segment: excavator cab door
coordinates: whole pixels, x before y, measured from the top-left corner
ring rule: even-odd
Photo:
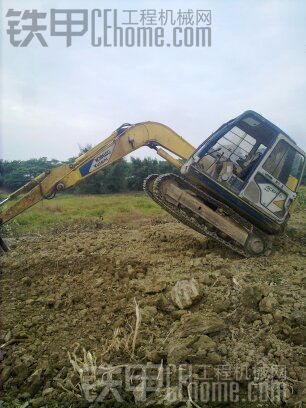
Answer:
[[[276,222],[281,223],[287,218],[289,210],[297,195],[297,189],[300,183],[303,173],[305,164],[305,153],[297,147],[295,143],[286,136],[280,133],[272,147],[268,151],[263,160],[251,176],[246,186],[241,192],[241,196],[264,211],[268,212],[271,217],[275,219]]]

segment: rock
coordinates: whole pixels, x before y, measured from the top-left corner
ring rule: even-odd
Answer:
[[[180,309],[185,309],[189,308],[201,297],[199,285],[195,278],[190,280],[182,280],[177,282],[171,291],[171,297],[174,304]]]
[[[144,323],[148,323],[154,320],[154,317],[157,313],[157,308],[154,306],[145,306],[145,307],[141,309],[141,318]]]
[[[83,308],[85,309],[81,309],[79,312],[79,316],[82,318],[84,318],[86,315],[88,310],[86,309],[88,308]]]
[[[15,337],[17,339],[28,339],[29,336],[28,335],[25,331],[21,330],[18,330],[14,333],[16,334],[12,337]]]
[[[104,280],[105,279],[101,277],[101,278],[96,279],[95,281],[95,285],[93,286],[97,287],[101,286],[103,284]]]
[[[170,313],[172,310],[173,312],[174,307],[171,302],[170,299],[169,301],[165,295],[160,295],[156,302],[156,308],[161,311],[165,313]]]
[[[273,317],[276,322],[281,322],[283,320],[283,316],[280,310],[278,309],[276,309],[273,314]]]
[[[42,393],[43,396],[46,396],[51,394],[55,391],[54,388],[50,387],[49,388],[45,388]]]
[[[172,315],[175,319],[180,320],[184,314],[189,313],[185,310],[173,310],[172,313]]]
[[[305,312],[301,311],[295,311],[292,316],[292,320],[295,321],[293,322],[299,326],[306,326],[306,316]]]
[[[271,314],[267,314],[262,316],[262,321],[265,325],[269,325],[272,321],[273,320],[273,316]]]
[[[31,399],[31,406],[34,408],[39,408],[45,405],[44,402],[44,398],[42,397],[36,397],[38,398]]]
[[[209,363],[207,364],[217,365],[221,363],[222,359],[220,355],[216,352],[210,352],[209,354],[208,352],[207,358],[205,362]]]
[[[137,274],[135,270],[132,266],[133,265],[127,265],[127,274],[129,278],[133,278],[136,277],[136,273]]]
[[[227,348],[225,344],[219,344],[218,347],[218,351],[219,351],[221,355],[226,356],[227,354]]]
[[[189,338],[185,339],[177,339],[170,342],[168,349],[167,359],[168,363],[172,364],[176,364],[183,363],[190,359],[192,352],[190,349],[191,346],[194,342],[194,338],[193,336],[189,336]]]
[[[206,335],[203,335],[194,343],[193,348],[196,352],[203,352],[203,351],[207,352],[212,351],[216,349],[217,345],[210,337]]]
[[[28,367],[30,367],[33,363],[34,365],[35,360],[33,356],[28,354],[24,354],[22,357],[22,360],[24,364]]]
[[[193,261],[193,265],[191,265],[196,267],[202,265],[203,261],[202,258],[194,258]]]
[[[145,405],[147,407],[177,407],[179,403],[180,405],[181,399],[181,391],[179,387],[177,386],[167,386],[169,387],[161,388],[157,388],[156,392],[147,398]]]
[[[124,319],[121,317],[119,317],[114,321],[113,326],[114,328],[118,328],[123,326],[124,324]]]
[[[225,299],[226,300],[222,300],[215,305],[214,310],[217,313],[223,313],[221,312],[227,311],[231,308],[231,304],[230,301]]]
[[[162,359],[162,354],[157,351],[153,350],[155,351],[148,351],[146,352],[146,356],[147,360],[155,364],[156,364],[160,363]]]
[[[185,315],[182,317],[180,325],[177,332],[177,335],[182,338],[187,337],[190,335],[199,335],[215,333],[220,332],[225,330],[227,326],[223,320],[217,317],[211,316],[204,316],[199,312],[196,313]]]
[[[151,294],[163,292],[166,289],[167,285],[165,281],[157,281],[159,282],[154,282],[150,283],[144,287],[144,292],[147,294]]]
[[[206,274],[204,274],[200,276],[199,279],[200,282],[206,285],[211,285],[213,282],[213,280],[211,276]]]
[[[35,303],[35,299],[30,298],[32,299],[27,299],[25,300],[25,304],[30,305],[34,304]]]
[[[22,364],[18,364],[14,367],[13,371],[16,377],[16,383],[20,385],[28,378],[29,374],[29,370],[28,366],[24,363],[20,363]]]
[[[33,396],[38,392],[41,387],[43,383],[43,381],[42,368],[38,369],[28,378],[27,383],[27,391],[31,394],[29,395]]]
[[[20,394],[20,399],[22,400],[26,400],[30,399],[31,396],[30,395],[28,392],[24,392]]]
[[[9,341],[12,337],[12,335],[11,330],[8,330],[8,331],[4,337],[4,341],[5,343]]]
[[[55,299],[51,297],[46,297],[48,298],[45,298],[43,302],[47,307],[52,308],[54,307],[55,303]]]
[[[12,372],[12,370],[11,366],[8,366],[4,365],[1,374],[1,379],[2,383],[4,383],[9,379]]]
[[[260,312],[269,313],[273,313],[278,303],[276,299],[272,297],[268,296],[269,297],[264,297],[259,303],[259,308]]]
[[[28,287],[31,286],[32,281],[31,281],[30,277],[27,276],[23,278],[22,277],[21,282],[23,285]]]
[[[305,328],[299,329],[301,328],[297,328],[293,330],[292,331],[290,335],[291,341],[296,345],[304,345],[306,340],[306,330]]]
[[[32,324],[35,325],[39,323],[41,319],[41,317],[39,316],[33,316],[31,320]]]
[[[243,292],[242,295],[242,301],[243,305],[248,306],[246,307],[257,308],[258,304],[266,293],[266,289],[259,285],[250,285],[245,287]]]

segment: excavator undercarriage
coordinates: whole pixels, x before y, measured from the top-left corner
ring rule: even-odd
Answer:
[[[170,172],[169,174],[159,175],[154,174],[147,177],[144,182],[144,190],[148,195],[152,199],[174,217],[187,226],[204,235],[217,241],[236,252],[246,257],[262,255],[267,255],[270,253],[272,241],[270,236],[260,231],[253,225],[224,204],[208,195],[208,194],[196,187],[187,180]]]

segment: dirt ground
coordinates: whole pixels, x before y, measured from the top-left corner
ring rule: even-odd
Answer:
[[[108,367],[131,363],[145,365],[149,362],[164,366],[186,364],[207,366],[212,379],[217,378],[215,367],[247,368],[237,380],[241,393],[245,392],[248,383],[283,384],[286,389],[280,401],[274,400],[272,404],[285,403],[291,406],[301,406],[305,395],[302,372],[303,360],[302,347],[305,337],[305,315],[303,309],[303,298],[305,283],[305,231],[306,215],[299,210],[294,216],[286,236],[278,241],[271,257],[245,259],[188,229],[167,216],[135,220],[132,224],[106,225],[100,220],[53,227],[43,234],[29,234],[8,240],[13,250],[2,258],[2,378],[3,396],[6,406],[87,406],[79,386],[81,376],[77,368],[84,361],[83,348],[92,354],[84,354],[88,364]],[[168,405],[163,385],[158,392],[140,405]],[[175,297],[175,285],[189,286],[189,297],[179,307]],[[123,400],[132,407],[139,398],[139,387],[131,392],[123,391]],[[192,395],[188,402],[176,401],[175,406],[197,406]],[[140,309],[141,321],[137,323],[136,311]],[[256,406],[270,406],[269,398],[265,403]],[[119,406],[112,399],[108,406]],[[245,405],[241,402],[239,406],[254,406],[249,402]],[[75,365],[69,361],[68,351]],[[91,355],[98,362],[91,362]],[[177,385],[174,380],[173,391]]]

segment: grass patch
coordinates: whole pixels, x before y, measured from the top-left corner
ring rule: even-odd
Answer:
[[[143,193],[128,193],[124,194],[90,195],[63,194],[59,195],[53,200],[44,200],[34,206],[18,216],[4,227],[19,233],[24,233],[28,231],[38,231],[56,223],[67,222],[71,223],[81,219],[90,219],[103,218],[104,222],[109,223],[123,223],[136,222],[142,218],[165,213],[160,207]],[[301,186],[299,190],[297,201],[297,210],[304,210],[306,207],[306,186]]]
[[[143,193],[127,194],[95,195],[64,195],[66,194],[59,195],[53,200],[44,200],[29,209],[18,216],[7,225],[13,229],[18,233],[23,233],[29,231],[37,231],[50,225],[62,222],[72,222],[80,219],[97,218],[101,218],[108,223],[126,223],[154,215],[162,214],[163,210]]]

